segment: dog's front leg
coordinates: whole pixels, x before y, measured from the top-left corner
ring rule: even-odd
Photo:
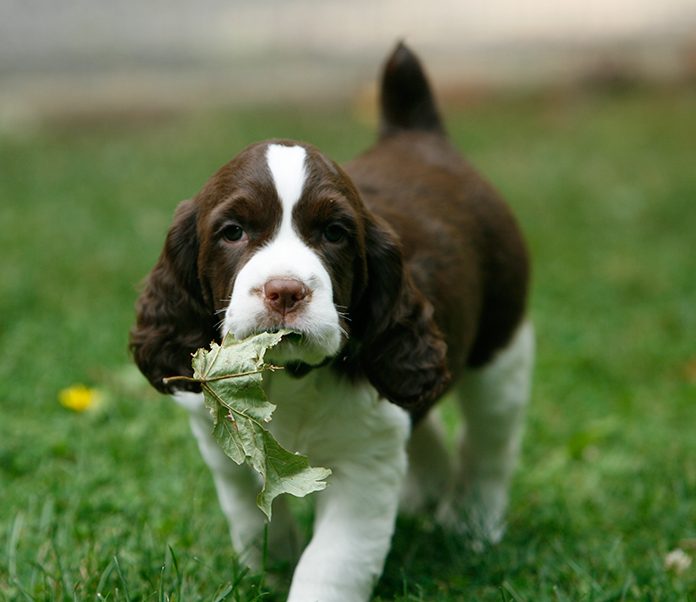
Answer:
[[[220,506],[228,522],[233,547],[241,561],[254,570],[260,570],[262,566],[262,538],[265,522],[261,511],[256,504],[256,496],[261,485],[258,477],[246,466],[239,466],[226,456],[212,435],[212,418],[203,403],[202,395],[194,393],[178,392],[174,397],[178,404],[189,410],[191,429],[196,439],[202,456],[211,471],[217,492]],[[272,559],[285,561],[296,558],[297,536],[294,522],[284,499],[278,499],[274,504],[273,520],[268,533],[268,541]]]
[[[317,509],[312,540],[304,552],[294,574],[288,602],[366,602],[381,572],[389,549],[395,522],[400,491],[406,470],[406,455],[402,443],[401,450],[395,449],[389,458],[373,458],[369,463],[337,465],[326,490],[318,494]]]
[[[217,491],[220,506],[227,520],[234,549],[242,561],[256,571],[261,568],[261,551],[259,545],[264,523],[263,516],[256,506],[255,501],[258,480],[247,466],[238,466],[224,454],[212,435],[211,430],[212,426],[210,416],[205,412],[191,412],[190,419],[191,428],[196,439],[202,456],[211,471]]]

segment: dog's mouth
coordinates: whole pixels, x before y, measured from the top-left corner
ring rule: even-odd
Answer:
[[[267,332],[275,333],[279,332],[284,331],[285,333],[281,342],[285,342],[297,344],[301,344],[306,335],[298,331],[289,329],[282,327],[274,327],[267,330]]]
[[[327,358],[326,350],[311,334],[282,327],[267,329],[267,332],[286,332],[278,344],[269,350],[266,355],[268,361],[287,368],[298,365],[305,365],[311,368],[323,364]]]

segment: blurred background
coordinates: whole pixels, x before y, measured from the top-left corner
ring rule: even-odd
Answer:
[[[377,77],[383,61],[399,39],[407,41],[426,66],[454,145],[503,193],[520,222],[532,253],[534,277],[529,309],[538,335],[537,367],[520,468],[513,481],[507,535],[499,546],[475,555],[464,538],[440,530],[428,517],[401,521],[375,600],[406,602],[461,601],[693,600],[696,595],[696,253],[696,0],[490,0],[486,2],[367,0],[225,0],[1,0],[0,5],[0,600],[281,601],[290,579],[288,567],[267,567],[269,575],[247,573],[233,557],[212,482],[180,408],[148,386],[128,356],[128,334],[141,281],[157,260],[177,202],[192,197],[215,170],[251,142],[274,137],[307,140],[340,162],[352,158],[375,141]],[[454,440],[457,416],[445,402],[448,432]],[[303,533],[308,534],[311,509],[298,504]]]
[[[0,124],[42,116],[86,111],[169,110],[248,103],[343,100],[372,89],[377,65],[397,40],[404,39],[422,54],[439,89],[452,96],[477,94],[485,90],[557,86],[629,84],[644,81],[664,83],[696,78],[696,3],[692,0],[586,0],[549,0],[469,2],[454,0],[415,0],[406,4],[397,0],[314,1],[310,0],[205,0],[99,1],[5,0],[0,7]]]

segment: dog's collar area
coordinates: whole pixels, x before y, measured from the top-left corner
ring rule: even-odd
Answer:
[[[286,373],[295,378],[300,378],[308,374],[311,370],[321,368],[327,365],[333,359],[328,357],[318,364],[310,364],[305,362],[297,361],[289,362],[284,364],[284,368]]]

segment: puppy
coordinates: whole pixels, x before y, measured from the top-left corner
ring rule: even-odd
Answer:
[[[223,454],[211,436],[211,419],[196,385],[165,386],[163,377],[191,373],[191,353],[230,332],[237,338],[284,327],[302,336],[280,344],[272,359],[286,368],[265,379],[268,396],[277,407],[270,429],[281,444],[334,471],[325,490],[317,494],[313,536],[296,565],[288,597],[293,602],[365,602],[383,569],[398,511],[432,511],[441,522],[482,542],[496,542],[501,538],[509,477],[515,463],[529,391],[533,356],[533,331],[525,317],[529,259],[516,222],[495,190],[464,162],[449,142],[424,73],[416,56],[401,43],[386,62],[381,85],[381,127],[376,145],[342,168],[310,144],[279,139],[250,145],[213,175],[196,197],[179,205],[160,257],[149,276],[137,304],[137,322],[131,333],[131,348],[137,364],[156,389],[169,394],[190,411],[191,427],[212,474],[236,552],[252,567],[259,567],[264,516],[255,506],[258,479],[244,466],[237,466]],[[459,403],[468,428],[453,458],[446,451],[433,406],[448,391]],[[284,499],[276,499],[269,535],[270,552],[289,552],[294,527]]]

